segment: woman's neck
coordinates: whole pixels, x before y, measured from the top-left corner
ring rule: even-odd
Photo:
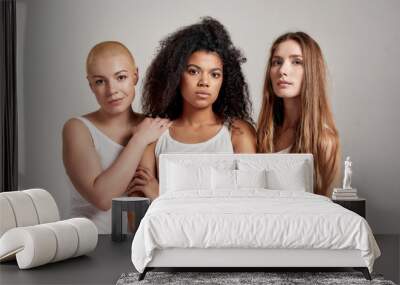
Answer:
[[[284,98],[283,102],[284,104],[284,118],[282,126],[283,131],[284,130],[292,128],[296,128],[299,122],[301,115],[301,105],[300,96],[297,96],[293,98]]]
[[[100,123],[106,125],[113,125],[118,126],[131,125],[137,118],[137,114],[133,112],[132,108],[130,108],[125,111],[121,113],[115,114],[111,114],[107,113],[102,110],[101,109],[96,112],[96,117],[99,122]]]
[[[213,112],[212,107],[208,108],[200,109],[196,109],[189,107],[184,107],[183,110],[182,115],[177,121],[185,125],[195,126],[193,127],[199,126],[220,123],[220,120],[219,120],[217,115]]]

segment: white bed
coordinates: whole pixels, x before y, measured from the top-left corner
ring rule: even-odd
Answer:
[[[374,260],[381,254],[367,222],[360,216],[334,203],[328,198],[313,194],[313,162],[311,154],[290,154],[286,155],[266,154],[249,155],[235,154],[168,154],[160,156],[160,197],[153,201],[139,227],[132,244],[132,261],[137,270],[143,273],[141,279],[149,268],[160,267],[346,267],[362,268],[366,278],[371,278],[368,273],[372,271]]]

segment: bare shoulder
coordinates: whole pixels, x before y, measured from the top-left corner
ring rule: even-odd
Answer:
[[[92,142],[92,139],[90,133],[88,129],[84,124],[83,122],[76,118],[71,118],[64,124],[62,134],[64,143],[73,142],[73,141],[80,142],[84,141],[91,142]]]
[[[69,135],[70,134],[80,133],[81,132],[86,130],[87,129],[83,122],[76,118],[72,118],[67,121],[66,122],[63,127],[63,134]]]
[[[234,120],[231,127],[232,143],[233,144],[235,153],[256,153],[256,131],[254,127],[250,123],[243,120]]]
[[[255,129],[249,122],[242,120],[237,119],[232,122],[232,135],[238,136],[243,135],[256,135],[256,131]]]
[[[137,113],[135,113],[136,118],[135,119],[134,124],[133,122],[134,126],[136,126],[143,122],[143,119],[144,121],[147,117],[148,118],[145,114]]]

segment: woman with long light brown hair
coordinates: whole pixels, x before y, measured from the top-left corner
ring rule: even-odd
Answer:
[[[257,136],[258,152],[263,153],[275,152],[280,153],[311,153],[314,157],[314,193],[330,197],[333,185],[336,181],[339,170],[340,149],[338,133],[327,98],[326,77],[326,68],[321,50],[317,42],[304,32],[296,32],[294,33],[287,33],[277,38],[271,48],[265,79],[263,100],[258,122],[258,132]]]

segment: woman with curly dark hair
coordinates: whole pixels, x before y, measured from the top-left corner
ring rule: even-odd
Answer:
[[[154,143],[148,146],[142,158],[141,165],[130,185],[130,193],[141,192],[147,197],[154,198],[158,196],[157,167],[156,160],[161,153],[185,152],[196,153],[256,153],[256,135],[251,116],[251,103],[249,97],[248,88],[241,69],[241,65],[245,60],[240,51],[234,47],[228,33],[222,24],[212,18],[206,17],[199,23],[185,27],[168,36],[161,43],[159,51],[149,68],[145,80],[143,94],[143,110],[146,115],[165,117],[173,121],[173,125]]]

